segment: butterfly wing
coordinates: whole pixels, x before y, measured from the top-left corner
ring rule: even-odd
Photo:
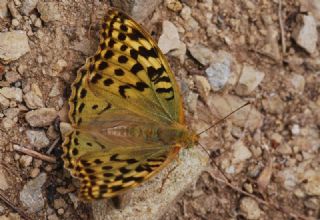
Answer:
[[[148,179],[175,157],[179,150],[179,146],[171,146],[155,140],[150,140],[146,138],[148,130],[142,131],[141,135],[121,135],[108,133],[108,129],[125,127],[129,128],[140,127],[146,128],[165,127],[173,127],[177,124],[184,125],[184,114],[180,94],[174,77],[164,56],[149,34],[144,31],[139,24],[123,13],[111,9],[103,21],[99,47],[97,53],[86,61],[85,66],[78,71],[78,75],[72,86],[72,92],[69,102],[70,109],[69,116],[74,130],[66,136],[63,146],[65,167],[71,170],[72,174],[81,180],[81,196],[86,199],[111,197]]]

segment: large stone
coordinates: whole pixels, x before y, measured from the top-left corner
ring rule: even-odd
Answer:
[[[39,109],[30,111],[26,113],[25,117],[28,123],[33,127],[42,127],[51,125],[54,120],[55,120],[57,116],[57,112],[52,108],[41,108]]]
[[[28,42],[28,38],[25,31],[20,31],[16,30],[18,31],[4,32],[0,33],[0,59],[1,59],[7,62],[11,61],[16,60],[22,56],[23,55],[30,51],[30,48]]]
[[[4,87],[0,89],[0,94],[6,98],[12,100],[19,102],[22,102],[22,90],[20,88],[10,87]]]
[[[312,53],[316,52],[318,37],[316,22],[313,16],[311,15],[303,15],[301,19],[300,18],[301,21],[299,25],[297,25],[297,26],[293,32],[293,37],[298,45],[305,49],[308,53],[312,54]]]
[[[44,197],[42,193],[42,189],[41,189],[44,183],[46,182],[47,176],[45,173],[41,173],[40,175],[26,183],[20,193],[20,199],[23,204],[23,205],[27,207],[30,213],[34,213],[39,211],[44,208],[45,201]]]
[[[163,23],[162,27],[163,27],[162,33],[159,39],[158,44],[159,47],[164,54],[168,53],[169,51],[174,50],[179,48],[180,41],[178,31],[174,24],[169,21],[165,20]]]
[[[36,6],[38,2],[38,0],[24,0],[21,8],[21,12],[25,15],[29,15],[30,12],[34,9],[35,9]]]
[[[37,5],[38,12],[39,12],[41,16],[40,16],[43,21],[46,22],[58,21],[62,18],[61,17],[57,2],[44,2],[40,1]]]
[[[95,220],[121,219],[132,220],[138,220],[159,219],[172,204],[180,194],[182,194],[187,188],[193,184],[195,184],[198,177],[205,168],[208,158],[201,149],[196,147],[184,150],[180,154],[179,163],[175,162],[156,176],[147,182],[142,184],[139,188],[133,189],[132,197],[129,205],[121,209],[113,208],[107,205],[106,201],[97,201],[93,203],[93,214]],[[161,193],[159,192],[164,178],[167,178],[166,182]],[[170,173],[171,174],[167,177],[168,172],[173,169],[174,166],[178,166]]]
[[[50,142],[46,135],[44,131],[40,130],[41,131],[33,130],[27,130],[26,133],[27,139],[28,137],[29,142],[32,146],[37,148],[40,149],[48,146]]]
[[[192,56],[200,63],[205,66],[210,64],[214,57],[214,53],[204,45],[202,44],[196,44],[188,48]]]

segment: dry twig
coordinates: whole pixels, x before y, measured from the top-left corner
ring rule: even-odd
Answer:
[[[42,160],[45,161],[52,163],[56,163],[56,158],[51,156],[45,155],[33,150],[19,146],[20,145],[14,145],[13,148],[17,151],[28,155]]]
[[[286,50],[285,34],[284,25],[283,26],[282,11],[282,0],[279,0],[278,11],[279,22],[280,28],[281,37],[282,53],[285,54]]]

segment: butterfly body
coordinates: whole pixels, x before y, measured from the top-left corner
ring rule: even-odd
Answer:
[[[69,99],[69,116],[73,129],[65,138],[63,146],[64,153],[63,158],[66,168],[70,170],[71,174],[79,179],[81,183],[80,192],[81,197],[88,200],[112,197],[128,189],[138,185],[158,172],[177,156],[179,149],[192,146],[197,143],[198,136],[185,126],[183,107],[180,92],[174,77],[164,56],[151,37],[141,26],[128,16],[114,9],[109,11],[101,25],[100,42],[99,47],[95,55],[86,60],[86,64],[79,70],[76,78],[72,85],[72,93]]]

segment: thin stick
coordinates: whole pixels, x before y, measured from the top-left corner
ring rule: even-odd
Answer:
[[[281,35],[282,52],[284,55],[286,51],[285,33],[284,26],[284,24],[283,26],[282,11],[282,0],[279,0],[278,11],[279,22]]]
[[[2,190],[0,190],[0,200],[4,202],[5,204],[11,208],[21,216],[25,219],[27,220],[31,220],[31,218],[23,211],[17,207],[3,194]]]
[[[56,158],[54,157],[48,156],[35,151],[27,148],[22,147],[18,145],[14,145],[13,148],[17,151],[28,155],[42,160],[45,161],[52,163],[56,163]]]
[[[233,111],[229,113],[229,114],[215,122],[215,123],[203,131],[202,131],[196,135],[200,135],[205,132],[212,128],[223,121],[231,115],[242,108],[250,104],[249,102],[248,102],[244,104]]]
[[[58,143],[60,141],[60,137],[58,137],[52,144],[49,148],[46,153],[49,154],[51,153],[54,148]]]

